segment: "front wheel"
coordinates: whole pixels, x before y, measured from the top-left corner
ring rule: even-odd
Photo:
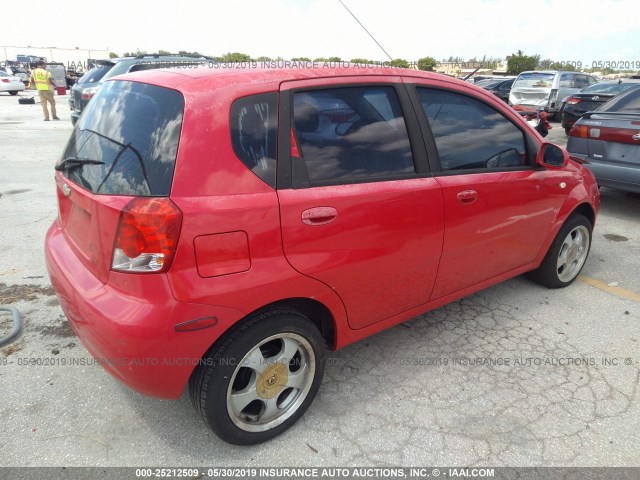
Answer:
[[[207,355],[190,380],[190,393],[194,405],[214,432],[222,439],[232,444],[245,445],[260,443],[270,439],[285,431],[301,417],[313,400],[319,388],[325,368],[325,350],[323,338],[310,320],[296,311],[279,309],[264,312],[249,319],[227,337],[221,345]]]
[[[567,220],[558,233],[539,268],[528,274],[533,280],[550,288],[562,288],[571,284],[576,278],[585,264],[590,249],[592,236],[592,226],[589,220],[581,214],[574,214]]]
[[[18,91],[9,91],[10,95],[14,96],[18,94]]]

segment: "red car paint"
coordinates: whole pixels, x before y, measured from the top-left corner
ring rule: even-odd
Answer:
[[[173,180],[169,198],[182,215],[178,243],[169,270],[156,273],[123,273],[110,268],[120,215],[133,196],[92,194],[57,171],[56,178],[60,215],[46,234],[46,261],[52,283],[70,324],[89,351],[119,380],[144,394],[177,399],[201,358],[237,322],[267,305],[304,299],[306,306],[325,312],[330,323],[328,345],[337,349],[442,305],[539,266],[562,223],[576,208],[587,208],[595,219],[600,202],[593,176],[572,160],[566,167],[444,175],[437,172],[417,178],[308,188],[273,189],[254,174],[237,158],[230,141],[230,107],[237,98],[268,92],[280,92],[280,109],[291,90],[354,84],[417,85],[459,92],[484,102],[521,129],[535,148],[542,146],[542,138],[513,110],[488,92],[448,77],[410,70],[365,68],[223,71],[204,68],[186,71],[148,71],[114,78],[174,89],[184,96],[184,115]],[[280,145],[278,162],[290,161],[288,145]],[[415,156],[426,146],[412,143]],[[288,129],[280,138],[293,138]]]

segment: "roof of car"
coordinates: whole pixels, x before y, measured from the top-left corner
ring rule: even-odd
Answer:
[[[300,68],[234,68],[227,64],[210,63],[196,67],[191,66],[183,68],[148,70],[124,74],[112,78],[116,80],[124,80],[141,81],[165,87],[186,91],[200,91],[205,89],[256,85],[278,84],[288,81],[323,78],[393,76],[416,77],[447,82],[466,87],[473,86],[470,83],[442,74],[411,69],[379,67],[369,67],[353,65],[336,67]]]
[[[625,78],[621,78],[619,79],[611,80],[607,80],[599,82],[598,85],[608,84],[629,83],[640,83],[640,79]]]

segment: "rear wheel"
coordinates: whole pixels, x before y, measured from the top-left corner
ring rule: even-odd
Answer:
[[[10,93],[9,91],[10,95],[14,96],[18,94],[18,91],[10,91]]]
[[[285,431],[299,419],[310,405],[318,390],[324,372],[325,362],[325,350],[323,338],[309,319],[295,311],[278,309],[265,312],[250,318],[228,336],[221,345],[207,355],[190,380],[190,393],[194,405],[214,432],[222,439],[230,443],[242,445],[256,444],[270,439]]]
[[[574,214],[567,220],[558,233],[539,268],[528,274],[533,280],[550,288],[562,288],[571,284],[576,278],[585,264],[590,249],[592,234],[592,226],[588,219],[580,214]]]

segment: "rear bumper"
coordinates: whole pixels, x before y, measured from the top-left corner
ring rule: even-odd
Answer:
[[[599,185],[635,193],[640,193],[640,166],[625,166],[615,165],[594,159],[591,157],[586,157],[589,163],[584,166],[592,171]]]
[[[239,311],[222,307],[179,302],[174,299],[166,275],[130,275],[111,272],[109,283],[103,284],[84,266],[71,249],[63,232],[55,221],[47,233],[45,244],[45,259],[51,282],[69,322],[78,337],[98,363],[120,381],[138,392],[155,397],[175,399],[179,398],[194,368],[201,362],[201,358],[228,326],[244,316]],[[185,321],[214,316],[218,321],[214,327],[191,332],[176,332],[174,326]]]

